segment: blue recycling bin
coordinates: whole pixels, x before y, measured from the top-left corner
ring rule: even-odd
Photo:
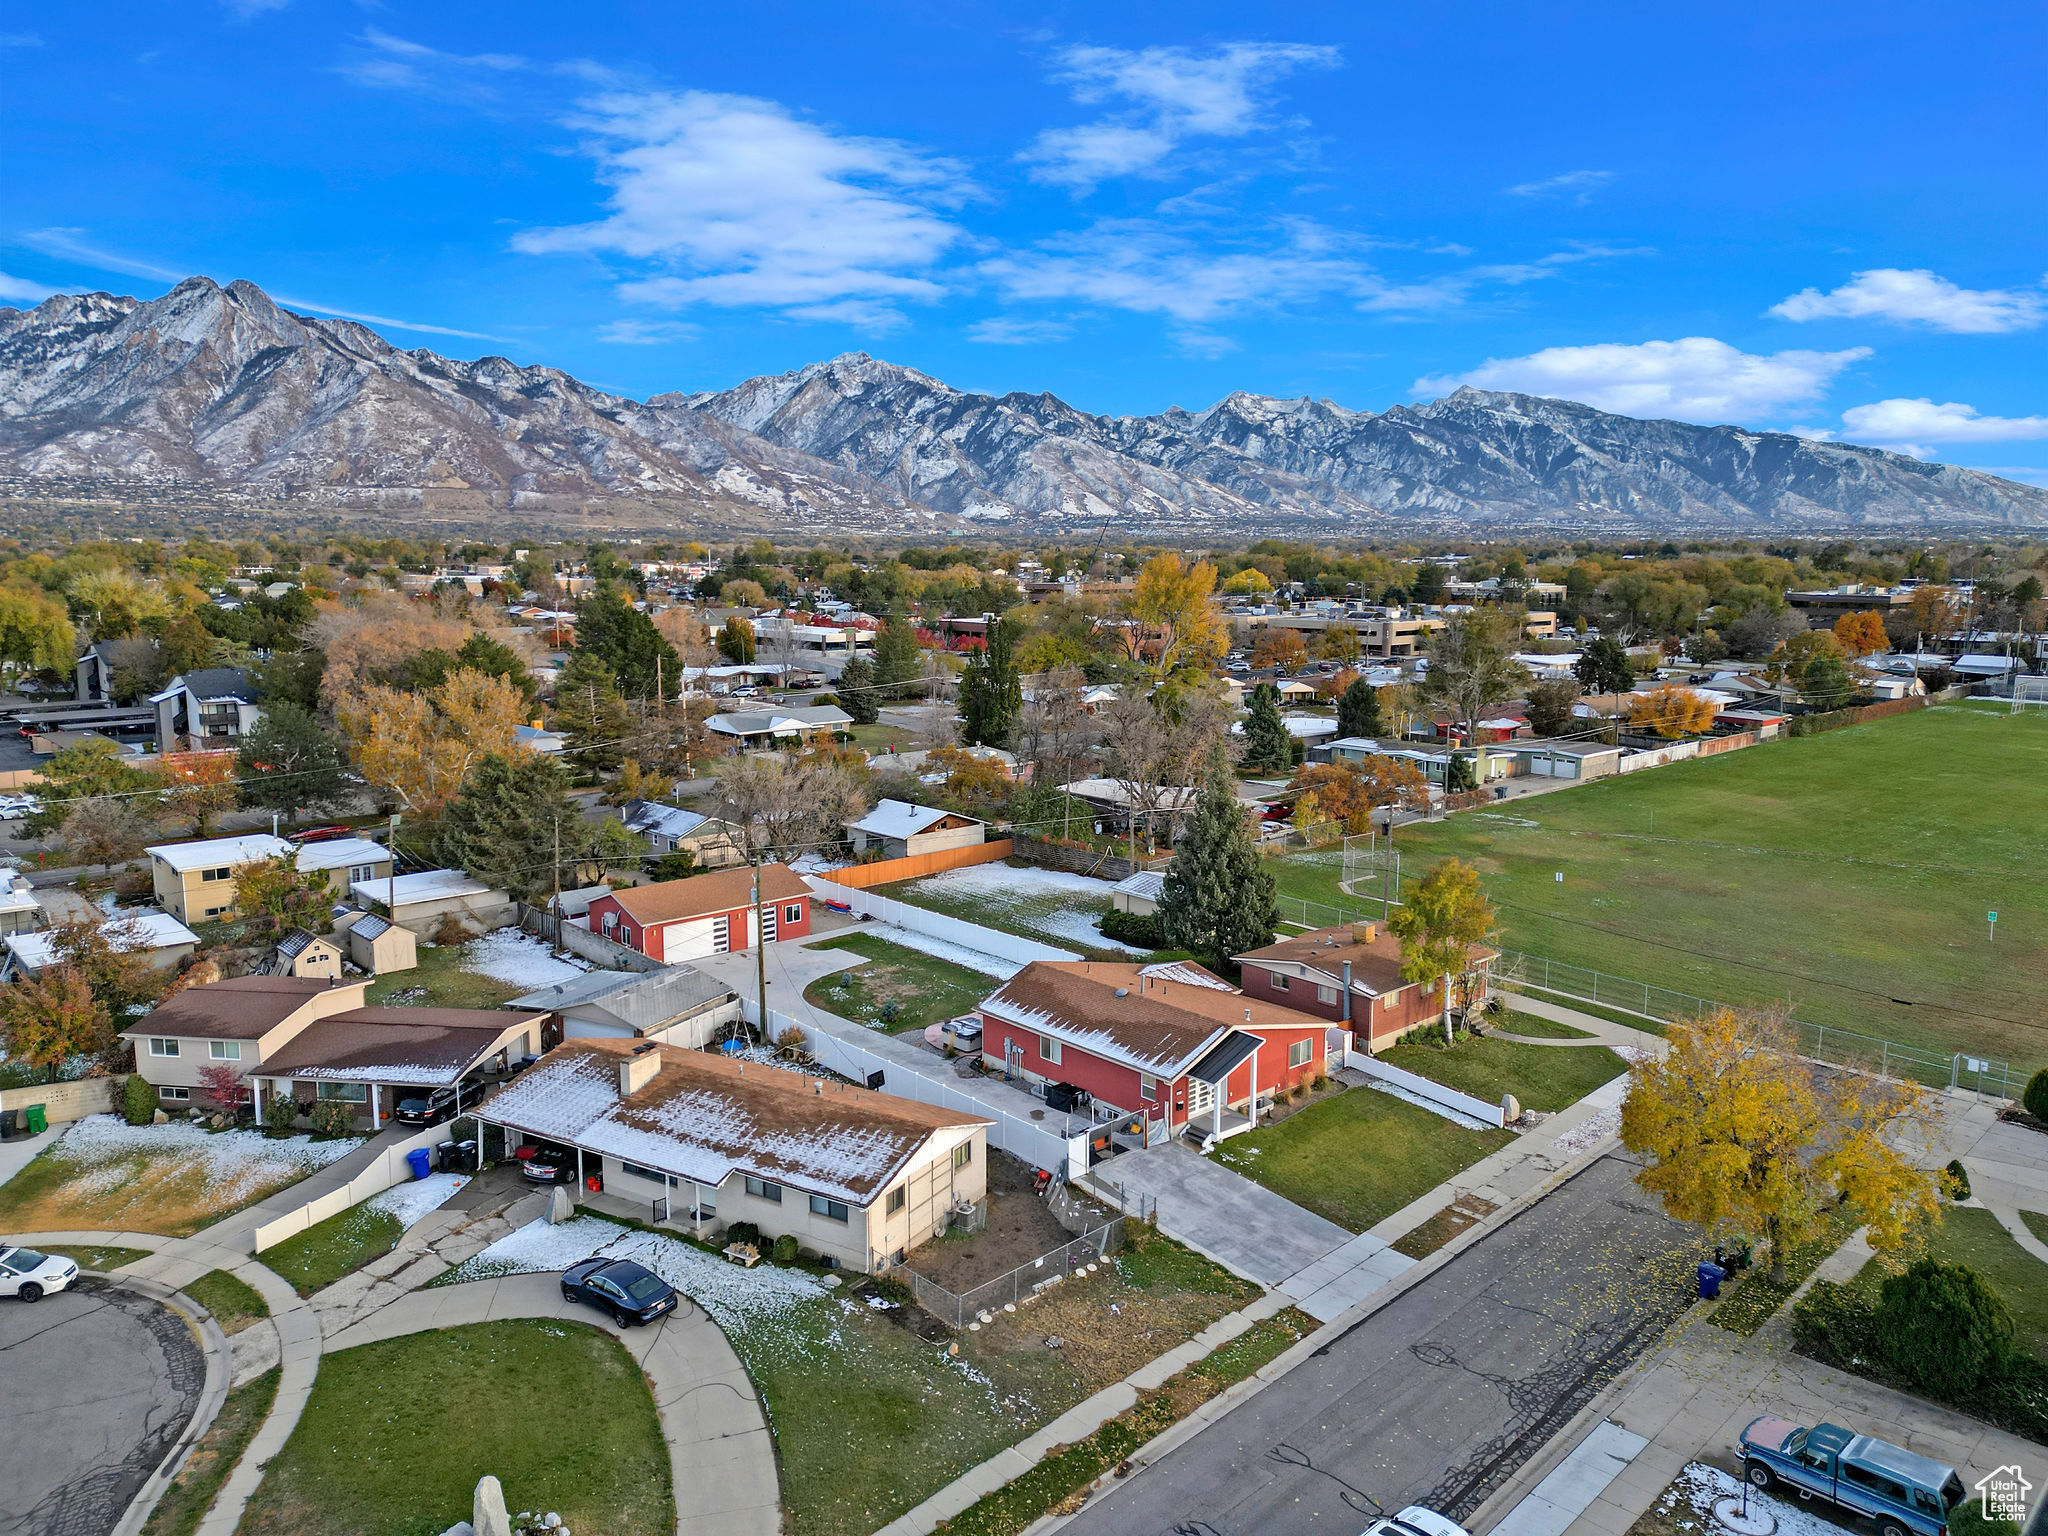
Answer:
[[[1703,1299],[1718,1299],[1721,1285],[1727,1272],[1720,1266],[1710,1261],[1700,1263],[1697,1267],[1698,1296]]]
[[[429,1151],[423,1147],[409,1151],[406,1155],[406,1159],[415,1180],[423,1180],[429,1176],[431,1169],[431,1156]]]

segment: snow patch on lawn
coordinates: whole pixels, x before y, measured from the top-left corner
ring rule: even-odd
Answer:
[[[1659,1501],[1657,1508],[1666,1515],[1675,1514],[1681,1503],[1698,1515],[1703,1530],[1715,1533],[1721,1529],[1712,1512],[1716,1500],[1742,1497],[1742,1485],[1735,1477],[1715,1467],[1696,1462],[1686,1465]],[[1761,1511],[1776,1519],[1776,1536],[1840,1536],[1843,1528],[1788,1501],[1751,1489],[1747,1497],[1752,1518]],[[1680,1518],[1676,1523],[1683,1527],[1689,1523]]]
[[[890,925],[876,925],[868,930],[891,943],[960,965],[967,969],[1005,981],[1024,968],[1023,963],[1008,960],[909,929]]]
[[[824,1288],[805,1272],[766,1265],[747,1270],[673,1238],[627,1228],[594,1217],[580,1216],[554,1226],[539,1219],[505,1236],[451,1271],[446,1282],[450,1284],[514,1274],[556,1272],[597,1254],[637,1261],[699,1304],[722,1329],[770,1320],[826,1293]]]
[[[175,1121],[162,1125],[131,1126],[114,1114],[95,1114],[76,1121],[49,1155],[62,1163],[79,1165],[80,1173],[69,1180],[68,1189],[78,1199],[105,1193],[134,1177],[129,1160],[139,1155],[162,1161],[152,1174],[159,1179],[177,1177],[189,1168],[199,1168],[208,1197],[215,1202],[243,1202],[269,1187],[301,1177],[349,1155],[363,1144],[355,1137],[316,1141],[304,1135],[274,1140],[255,1130],[206,1131],[195,1123]]]
[[[401,1184],[372,1197],[365,1203],[368,1208],[391,1214],[399,1220],[401,1228],[408,1229],[437,1208],[468,1182],[468,1176],[449,1173],[437,1173],[422,1179]]]
[[[1619,1133],[1621,1119],[1621,1106],[1615,1105],[1597,1111],[1556,1138],[1554,1146],[1557,1151],[1568,1154],[1577,1154]]]
[[[992,913],[1002,913],[1035,933],[1092,948],[1110,948],[1136,954],[1147,953],[1105,938],[1096,925],[1101,910],[1108,907],[1112,886],[1109,882],[1085,875],[1034,866],[1018,868],[999,863],[964,867],[922,878],[911,888],[920,893],[963,902]]]
[[[512,985],[537,988],[569,980],[592,969],[590,963],[571,957],[554,957],[544,941],[517,928],[507,927],[490,932],[468,944],[461,969]]]

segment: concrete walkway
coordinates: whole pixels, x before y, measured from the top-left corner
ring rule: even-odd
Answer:
[[[623,1329],[602,1312],[565,1300],[557,1273],[519,1275],[409,1293],[333,1336],[327,1348],[337,1351],[421,1331],[516,1318],[548,1318],[588,1323],[620,1337],[650,1381],[670,1457],[679,1536],[775,1536],[781,1522],[776,1462],[766,1418],[743,1366],[718,1327],[691,1302],[654,1327]]]
[[[60,1139],[67,1125],[57,1125],[36,1136],[15,1138],[0,1143],[0,1184],[4,1184],[37,1156]]]

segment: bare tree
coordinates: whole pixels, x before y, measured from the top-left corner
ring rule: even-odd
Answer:
[[[83,863],[109,870],[114,863],[122,863],[139,855],[154,833],[154,825],[138,812],[129,800],[97,795],[79,802],[65,819],[57,839],[64,848]]]
[[[1207,761],[1227,730],[1227,708],[1215,694],[1199,688],[1148,695],[1127,684],[1097,717],[1101,726],[1105,774],[1120,788],[1134,826],[1142,825],[1154,841],[1162,827],[1170,843],[1179,818],[1193,806],[1193,786],[1201,780]]]
[[[1482,786],[1484,782],[1483,749],[1479,741],[1478,724],[1488,711],[1526,686],[1528,674],[1509,654],[1520,631],[1512,615],[1496,608],[1478,608],[1456,616],[1430,639],[1428,671],[1420,687],[1425,701],[1451,708],[1465,727],[1465,746],[1474,753]]]
[[[772,755],[751,755],[734,762],[719,778],[715,815],[747,833],[751,846],[777,857],[788,857],[806,848],[837,842],[842,836],[842,822],[862,816],[869,804],[866,789],[848,766],[830,757]]]
[[[1082,704],[1087,680],[1078,667],[1063,664],[1029,681],[1029,696],[1020,715],[1018,741],[1021,756],[1034,766],[1034,779],[1041,783],[1064,783],[1078,777],[1078,766],[1097,736],[1096,722]]]

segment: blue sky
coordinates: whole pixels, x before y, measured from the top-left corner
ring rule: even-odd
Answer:
[[[1050,390],[1079,407],[1116,413],[1204,407],[1235,388],[1379,410],[1470,383],[1572,397],[1629,414],[1811,430],[2048,481],[2048,163],[2041,79],[2048,24],[2040,5],[1767,4],[1161,5],[470,3],[465,0],[16,0],[6,22],[0,302],[23,304],[65,287],[154,295],[188,272],[251,279],[294,307],[369,318],[401,345],[551,364],[632,396],[713,388],[857,348],[969,388]]]

